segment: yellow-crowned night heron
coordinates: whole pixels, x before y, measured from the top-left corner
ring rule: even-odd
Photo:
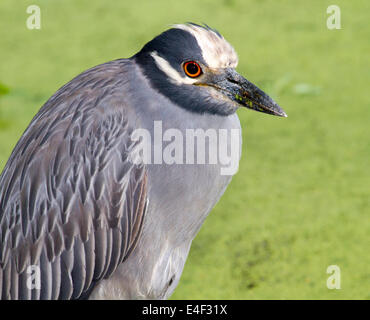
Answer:
[[[216,159],[211,153],[211,131],[238,130],[237,148],[240,142],[240,124],[235,111],[241,106],[279,116],[286,116],[283,110],[263,92],[236,72],[237,56],[231,45],[216,31],[206,26],[187,24],[174,26],[149,42],[134,57],[108,62],[83,72],[56,92],[45,104],[31,122],[14,149],[0,177],[0,298],[5,299],[49,299],[116,298],[121,299],[144,298],[164,299],[170,296],[178,282],[192,241],[207,215],[223,193],[232,176],[220,173],[222,164],[218,161],[189,161],[185,153],[190,152],[196,157],[203,152],[206,159]],[[206,132],[205,150],[190,150],[183,139],[191,129]],[[161,151],[181,135],[168,154],[173,161],[164,161]],[[144,136],[133,137],[138,128],[149,133],[150,138],[142,147]],[[219,138],[218,145],[225,144],[228,153],[233,146],[233,140]],[[161,135],[168,130],[172,130],[167,137]],[[160,133],[153,132],[160,125]],[[165,144],[160,147],[158,141]]]

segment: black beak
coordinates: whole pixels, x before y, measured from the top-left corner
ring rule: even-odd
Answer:
[[[227,68],[223,74],[215,77],[213,86],[218,89],[232,100],[236,102],[240,105],[260,112],[283,117],[287,117],[287,114],[283,110],[276,102],[260,89],[239,74],[232,68]]]

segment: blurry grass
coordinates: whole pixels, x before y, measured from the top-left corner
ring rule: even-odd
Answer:
[[[332,1],[244,1],[240,0],[171,2],[167,1],[115,1],[67,0],[59,1],[41,0],[25,1],[1,0],[0,5],[0,80],[9,90],[8,94],[0,96],[0,169],[4,166],[14,145],[37,110],[57,88],[85,69],[108,60],[131,56],[147,41],[171,24],[186,21],[204,22],[217,29],[233,44],[239,55],[239,71],[269,93],[290,116],[285,120],[245,110],[239,112],[243,129],[243,155],[239,171],[219,203],[208,218],[194,242],[181,281],[172,299],[337,299],[370,299],[369,245],[370,165],[369,33],[370,29],[368,14],[370,6],[368,1],[336,1],[342,12],[342,30],[326,29],[326,8]],[[26,6],[37,3],[41,8],[42,30],[26,30]],[[342,290],[326,289],[326,268],[335,263],[341,268]]]

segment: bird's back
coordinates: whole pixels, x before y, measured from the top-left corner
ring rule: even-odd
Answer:
[[[5,299],[66,299],[83,297],[101,279],[110,275],[134,247],[139,236],[145,211],[147,174],[144,165],[136,165],[128,161],[129,152],[134,145],[130,138],[131,129],[128,123],[124,102],[115,97],[128,79],[130,64],[129,60],[118,60],[95,67],[81,74],[57,91],[38,112],[16,145],[0,177],[0,298]],[[130,206],[123,202],[125,198],[135,199]],[[41,281],[41,288],[37,288],[37,282],[32,284],[32,279]],[[31,278],[39,275],[39,279]]]

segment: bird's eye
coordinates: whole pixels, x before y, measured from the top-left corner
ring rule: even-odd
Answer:
[[[188,76],[192,78],[194,78],[198,77],[202,74],[202,70],[198,63],[197,63],[193,61],[189,61],[185,63],[183,67],[186,74]]]

